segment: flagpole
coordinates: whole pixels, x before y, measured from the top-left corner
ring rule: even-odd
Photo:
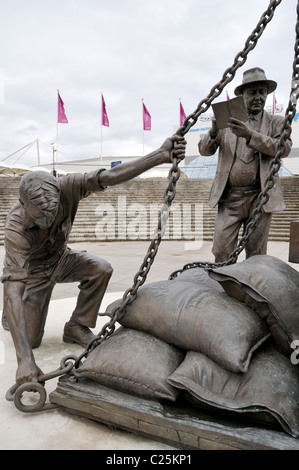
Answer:
[[[101,112],[102,116],[101,117],[101,164],[102,162],[102,154],[103,156],[102,147],[102,127],[105,126],[109,127],[109,122],[108,115],[106,109],[106,104],[102,92],[101,94],[101,102],[102,100],[101,108]]]
[[[54,145],[53,152],[53,174],[55,175],[56,168],[54,167],[57,165],[55,165],[58,159],[58,132],[59,126],[58,122],[59,104],[59,91],[57,88],[57,116],[56,135],[56,150]]]
[[[179,105],[180,103],[179,108],[179,128],[181,125],[181,107],[180,109],[181,102],[181,98],[179,98]]]
[[[37,137],[36,141],[37,147],[37,152],[38,166],[40,166],[40,157],[39,144],[39,140]]]
[[[102,135],[103,119],[103,95],[101,92],[101,151],[100,155],[101,167],[102,165]]]
[[[56,148],[55,150],[53,145],[53,173],[56,177],[55,162],[57,163],[58,158],[59,144],[59,139],[58,135],[59,123],[68,123],[68,120],[66,116],[64,108],[64,104],[60,96],[59,90],[57,89],[57,120],[56,141]]]

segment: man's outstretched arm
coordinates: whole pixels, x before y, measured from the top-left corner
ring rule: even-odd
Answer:
[[[148,170],[163,163],[171,163],[171,152],[174,151],[174,155],[183,160],[185,154],[186,142],[184,138],[175,134],[172,137],[166,139],[160,148],[145,156],[134,161],[116,166],[108,170],[102,171],[100,175],[100,183],[102,187],[117,185],[136,177]]]

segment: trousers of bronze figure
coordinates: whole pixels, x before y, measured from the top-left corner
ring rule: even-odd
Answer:
[[[51,295],[54,288],[57,283],[62,283],[79,282],[79,293],[75,308],[72,314],[72,318],[80,324],[91,328],[95,327],[99,309],[109,281],[113,271],[111,265],[105,260],[82,251],[72,250],[68,247],[63,253],[55,265],[45,265],[31,266],[29,270],[29,276],[27,280],[23,297],[23,303],[25,308],[27,329],[31,346],[35,348],[40,345],[44,332],[44,327],[46,322]],[[4,304],[4,310],[7,317],[8,315],[7,308]]]
[[[215,228],[212,251],[215,257],[215,262],[223,262],[227,261],[231,253],[236,249],[241,228],[246,229],[246,225],[258,204],[258,197],[261,189],[251,188],[233,188],[227,188],[218,204],[218,211],[215,220]],[[250,236],[245,248],[246,258],[259,254],[266,254],[268,237],[270,228],[272,214],[263,211],[257,224]]]

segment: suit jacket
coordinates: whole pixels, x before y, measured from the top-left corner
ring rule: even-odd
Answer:
[[[198,144],[200,154],[204,156],[209,156],[214,155],[219,146],[219,152],[218,163],[215,177],[212,186],[209,199],[209,205],[214,208],[218,203],[225,189],[233,162],[237,143],[237,138],[228,127],[220,130],[214,142],[208,133]],[[251,139],[247,145],[255,151],[258,151],[260,164],[259,166],[261,186],[261,190],[264,191],[266,178],[269,176],[271,160],[275,157],[277,146],[279,142],[283,128],[284,117],[270,114],[264,110],[261,122],[261,127],[259,132],[253,131]],[[284,210],[285,206],[278,174],[276,172],[274,185],[269,192],[269,200],[263,207],[266,212],[274,212]],[[283,157],[285,157],[290,153],[292,142],[290,138],[287,141],[287,147]]]

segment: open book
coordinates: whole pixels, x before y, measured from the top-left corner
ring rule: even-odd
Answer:
[[[225,101],[213,104],[212,105],[216,121],[218,128],[224,128],[229,127],[227,123],[229,118],[232,117],[245,122],[248,120],[248,116],[244,102],[242,96],[238,96],[238,97]]]

